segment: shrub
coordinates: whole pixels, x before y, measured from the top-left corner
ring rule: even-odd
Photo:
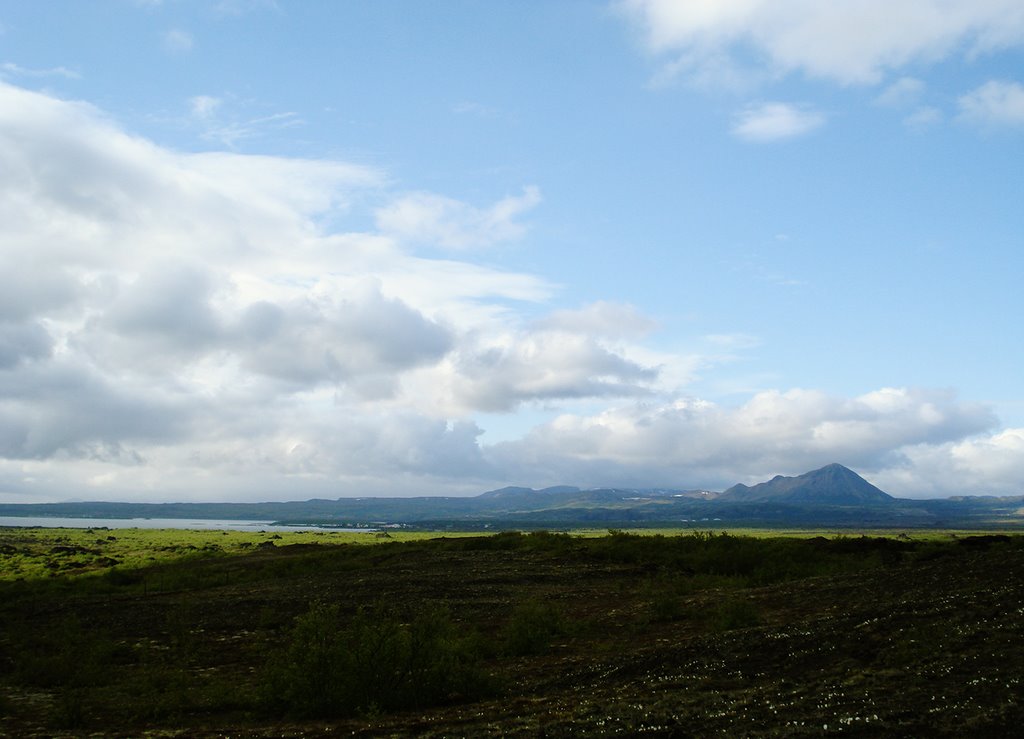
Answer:
[[[72,616],[59,621],[35,643],[22,643],[16,657],[16,671],[20,680],[27,684],[44,688],[74,688],[89,687],[101,681],[108,658],[115,646],[105,635],[85,630],[76,617]]]
[[[760,623],[760,616],[756,607],[746,599],[733,599],[722,603],[716,611],[712,613],[711,626],[716,631],[725,631],[756,626]]]
[[[515,607],[506,626],[504,640],[506,651],[513,655],[539,654],[547,651],[553,638],[566,632],[562,614],[552,604],[534,600],[530,600],[521,603]]]
[[[137,584],[144,579],[144,572],[138,568],[133,569],[119,568],[115,566],[105,573],[104,578],[108,584],[117,587],[125,587]]]
[[[346,655],[342,638],[338,628],[338,606],[318,603],[313,605],[307,613],[297,619],[291,633],[289,642],[269,663],[265,678],[270,700],[300,715],[324,714],[335,707],[342,690],[341,683]]]
[[[655,593],[649,605],[651,620],[657,622],[667,622],[679,620],[684,616],[684,610],[680,598],[674,593],[666,589]]]
[[[342,629],[337,605],[314,604],[308,612],[298,618],[286,645],[273,656],[264,673],[264,694],[271,707],[302,716],[331,716],[422,707],[464,698],[480,697],[493,690],[493,683],[480,667],[480,657],[471,637],[460,635],[447,612],[439,609],[426,610],[405,623],[387,609],[360,609],[347,627]]]
[[[95,688],[108,683],[111,668],[121,654],[120,647],[104,633],[85,628],[74,615],[57,621],[42,634],[34,638],[18,635],[17,650],[12,654],[13,672],[17,680],[23,684],[54,691],[55,703],[49,718],[54,726],[63,729],[76,729],[84,725]]]

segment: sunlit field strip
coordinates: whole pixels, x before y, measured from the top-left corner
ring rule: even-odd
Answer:
[[[230,556],[251,552],[260,545],[318,544],[323,545],[362,544],[372,545],[393,541],[413,541],[438,537],[434,532],[384,532],[311,531],[250,532],[229,530],[146,529],[141,528],[97,529],[63,528],[0,528],[0,580],[34,579],[42,577],[90,575],[107,571],[115,566],[126,569],[144,567],[190,557]],[[445,533],[448,537],[480,535],[473,533]]]
[[[0,528],[0,581],[7,580],[92,576],[115,568],[130,569],[151,566],[183,559],[239,555],[251,552],[262,546],[285,546],[297,544],[337,545],[349,544],[376,545],[387,543],[491,535],[483,532],[446,532],[396,530],[385,532],[322,531],[249,532],[229,530],[32,528]],[[990,534],[999,532],[949,529],[933,530],[910,529],[906,530],[880,529],[718,528],[710,526],[690,528],[654,528],[622,529],[624,533],[646,536],[684,536],[698,531],[759,538],[857,537],[862,536],[899,538],[920,541],[946,541],[974,534]],[[587,528],[561,531],[572,536],[589,538],[609,535],[609,528]]]

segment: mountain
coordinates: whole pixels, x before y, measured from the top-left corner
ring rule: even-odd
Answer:
[[[885,505],[894,502],[894,498],[868,482],[851,470],[840,464],[833,463],[819,469],[794,477],[777,476],[769,481],[752,486],[738,484],[725,491],[717,500],[725,502],[773,502],[804,505],[867,506]]]
[[[838,463],[795,477],[778,477],[755,486],[735,485],[722,494],[704,490],[552,487],[539,490],[523,487],[508,487],[471,497],[355,498],[267,503],[112,503],[0,504],[0,516],[59,516],[93,518],[132,518],[227,519],[343,526],[370,526],[396,524],[432,530],[479,530],[555,528],[789,526],[976,528],[1024,527],[1024,497],[999,498],[982,496],[932,500],[897,499],[890,496]]]
[[[580,488],[572,486],[557,486],[536,490],[531,488],[511,486],[482,493],[476,496],[476,500],[529,501],[535,501],[554,496],[580,493]]]

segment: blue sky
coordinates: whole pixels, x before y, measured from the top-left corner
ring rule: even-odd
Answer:
[[[1024,256],[1024,9],[1017,0],[836,1],[777,0],[490,3],[121,0],[32,3],[0,1],[0,500],[127,499],[279,499],[375,494],[468,494],[511,483],[722,488],[841,461],[894,495],[1024,494],[1023,297]]]

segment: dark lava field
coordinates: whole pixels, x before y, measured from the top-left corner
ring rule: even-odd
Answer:
[[[105,573],[0,583],[0,735],[14,737],[89,736],[309,737],[314,736],[820,736],[1015,736],[1024,719],[1024,538],[992,535],[951,537],[945,541],[908,537],[761,538],[721,535],[641,536],[616,532],[594,539],[544,532],[378,544],[261,546],[239,555],[196,554],[143,568],[112,568]],[[17,548],[17,535],[8,530],[5,546]]]

